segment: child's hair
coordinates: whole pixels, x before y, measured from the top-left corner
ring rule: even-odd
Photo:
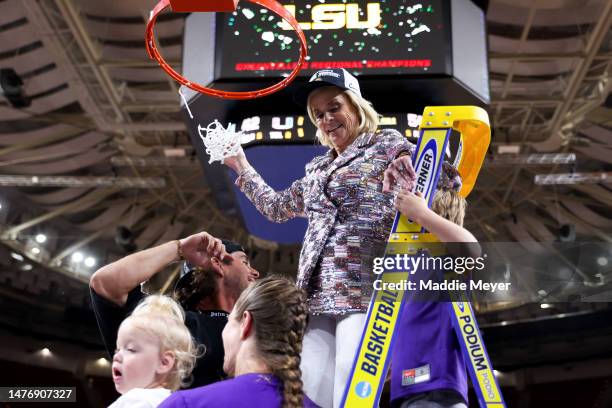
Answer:
[[[455,191],[451,190],[439,189],[434,195],[431,208],[435,213],[448,220],[460,226],[463,226],[467,204],[466,200]]]
[[[302,350],[302,342],[307,323],[308,316],[305,293],[286,278],[270,276],[256,282],[243,291],[236,303],[234,309],[235,316],[240,320],[245,311],[249,311],[252,315],[257,347],[261,357],[282,382],[283,402],[283,408],[303,407],[303,395],[300,364],[300,354]]]
[[[196,346],[192,337],[184,322],[185,315],[181,306],[170,297],[162,295],[150,295],[143,299],[128,318],[123,321],[128,322],[158,339],[160,344],[160,352],[172,351],[176,359],[174,366],[165,379],[164,385],[173,391],[190,384],[191,380],[191,373],[195,365],[196,359],[203,353],[202,346]]]

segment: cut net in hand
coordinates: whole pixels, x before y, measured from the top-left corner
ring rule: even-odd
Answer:
[[[235,125],[229,124],[227,129],[224,128],[221,123],[216,120],[203,129],[199,124],[198,126],[198,131],[206,149],[206,153],[210,156],[209,163],[216,161],[223,163],[226,158],[237,155],[241,148],[240,140],[243,133],[235,131]],[[203,131],[205,131],[205,135],[203,135]]]

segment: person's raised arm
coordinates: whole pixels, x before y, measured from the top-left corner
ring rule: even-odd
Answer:
[[[239,175],[236,184],[255,206],[259,212],[271,221],[276,222],[284,222],[292,218],[304,215],[304,205],[302,179],[296,181],[287,189],[283,191],[275,191],[269,186],[249,163],[242,149],[240,149],[237,155],[229,157],[224,160],[224,164],[231,168]]]
[[[102,267],[93,274],[90,280],[90,286],[92,290],[102,297],[118,305],[122,306],[126,303],[129,292],[142,283],[148,280],[170,263],[177,261],[182,257],[195,265],[203,266],[214,256],[221,258],[227,256],[224,246],[220,240],[205,232],[201,232],[180,240],[170,241],[161,245],[134,253]]]
[[[241,148],[236,156],[231,156],[224,159],[224,164],[231,168],[235,172],[240,176],[244,171],[252,168],[246,157],[243,150]]]
[[[420,192],[414,193],[407,190],[402,190],[397,196],[395,204],[396,209],[408,218],[417,223],[435,235],[442,242],[449,242],[464,243],[477,242],[476,238],[466,229],[448,220],[437,214],[428,207]]]

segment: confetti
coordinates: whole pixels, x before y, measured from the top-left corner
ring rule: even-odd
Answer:
[[[376,2],[358,2],[354,0],[330,1],[294,0],[286,2],[286,9],[294,15],[304,31],[309,47],[308,66],[303,74],[307,75],[320,68],[345,66],[354,73],[375,74],[401,74],[426,71],[438,73],[445,68],[444,47],[430,46],[444,41],[443,35],[448,29],[442,12],[447,3],[440,0],[432,0],[428,2],[380,0]],[[275,14],[263,8],[241,7],[235,12],[224,14],[220,27],[231,30],[217,44],[221,57],[221,71],[226,78],[269,77],[286,76],[292,69],[298,58],[298,45],[294,30]],[[360,61],[365,57],[368,62],[367,66]]]

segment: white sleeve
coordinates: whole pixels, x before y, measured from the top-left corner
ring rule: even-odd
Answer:
[[[151,394],[152,390],[134,389],[123,395],[107,408],[156,408],[168,395],[161,396],[157,393]]]

